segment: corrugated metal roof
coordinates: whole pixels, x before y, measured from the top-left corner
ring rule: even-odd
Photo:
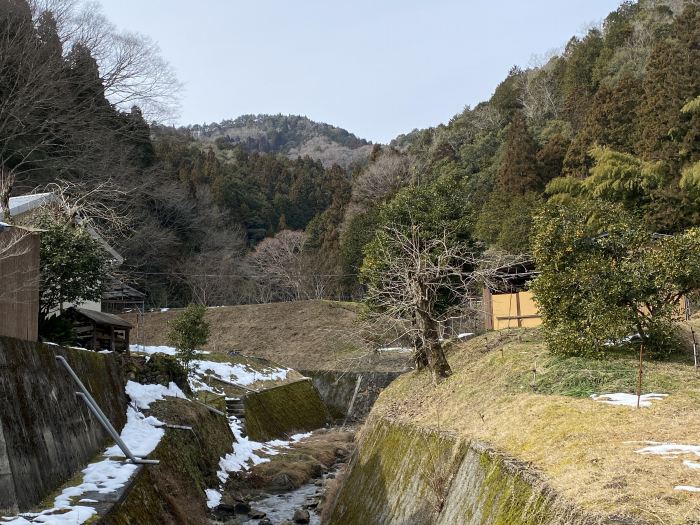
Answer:
[[[15,217],[22,214],[42,206],[48,203],[56,200],[56,196],[50,192],[31,194],[13,197],[9,198],[10,215]]]

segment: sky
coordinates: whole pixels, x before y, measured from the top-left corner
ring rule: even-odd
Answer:
[[[159,44],[164,58],[172,65],[184,87],[178,124],[198,124],[215,122],[245,114],[297,114],[344,128],[362,138],[385,144],[401,133],[446,122],[468,105],[488,99],[513,65],[528,66],[532,61],[564,46],[568,39],[601,20],[621,3],[617,0],[249,0],[100,0],[106,16],[122,30],[147,34]]]

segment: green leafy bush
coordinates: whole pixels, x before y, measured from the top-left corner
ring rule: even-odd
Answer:
[[[210,332],[210,325],[204,318],[206,311],[206,306],[191,304],[186,308],[171,322],[168,338],[169,343],[177,349],[177,357],[188,372],[191,372],[191,364],[196,355],[197,349],[206,344],[208,340]]]
[[[646,230],[641,220],[625,211],[622,205],[574,199],[564,204],[549,203],[535,219],[533,253],[540,275],[531,286],[543,316],[545,337],[551,352],[570,355],[586,355],[602,353],[613,348],[631,344],[630,336],[637,334],[651,355],[667,355],[678,348],[674,325],[680,318],[679,300],[688,292],[700,287],[700,267],[696,259],[700,246],[700,229],[693,228],[673,236],[655,235]]]

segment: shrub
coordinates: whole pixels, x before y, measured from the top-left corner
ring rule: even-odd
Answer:
[[[188,372],[191,373],[191,363],[195,356],[198,348],[206,344],[209,338],[210,328],[209,324],[204,318],[206,311],[206,307],[202,305],[198,305],[190,304],[186,309],[182,311],[170,325],[170,330],[168,336],[169,343],[177,349],[177,357]]]
[[[680,317],[679,301],[687,292],[700,287],[700,267],[696,260],[700,247],[700,229],[694,228],[673,236],[655,235],[646,230],[641,220],[626,212],[620,205],[576,199],[564,204],[548,204],[535,219],[533,253],[540,274],[531,286],[543,317],[545,337],[552,352],[571,355],[598,354],[629,343],[629,335],[638,334],[650,355],[667,355],[678,347],[674,324]]]

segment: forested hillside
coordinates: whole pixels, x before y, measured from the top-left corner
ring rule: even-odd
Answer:
[[[489,100],[465,109],[446,124],[400,136],[380,152],[375,151],[369,164],[353,181],[352,194],[341,213],[327,213],[319,230],[323,232],[322,248],[340,254],[344,273],[356,273],[363,261],[363,248],[380,225],[412,222],[421,226],[428,235],[446,230],[460,240],[513,253],[530,253],[530,231],[533,216],[545,201],[562,202],[583,196],[616,203],[642,217],[651,232],[675,233],[700,222],[698,162],[700,155],[698,97],[700,90],[700,10],[695,0],[643,0],[625,2],[600,25],[570,40],[559,54],[530,69],[513,67]]]
[[[371,143],[359,138],[345,130],[328,124],[315,122],[303,116],[286,115],[244,115],[232,120],[225,120],[219,123],[191,126],[187,128],[195,138],[205,143],[214,143],[219,150],[227,150],[239,144],[248,152],[265,153],[280,153],[291,159],[308,156],[323,163],[327,167],[337,164],[345,168],[365,163],[372,149]]]
[[[449,235],[452,241],[519,254],[530,252],[532,218],[544,202],[567,202],[584,196],[618,204],[639,216],[654,233],[675,233],[700,223],[700,12],[697,0],[645,0],[625,2],[600,25],[569,41],[560,53],[529,69],[513,67],[488,100],[463,110],[446,124],[400,136],[388,146],[372,145],[343,130],[302,117],[250,115],[216,124],[179,129],[146,122],[166,109],[177,84],[154,46],[145,40],[119,34],[100,14],[75,13],[70,2],[51,2],[51,10],[21,0],[1,2],[4,12],[0,46],[0,165],[2,177],[0,207],[5,207],[7,198],[58,182],[79,200],[97,201],[91,210],[111,210],[93,220],[125,256],[124,279],[147,292],[151,306],[175,306],[194,300],[213,305],[302,298],[349,297],[361,291],[358,275],[375,233],[387,224],[419,224],[424,236]],[[154,92],[148,78],[168,79]],[[112,46],[125,52],[104,55]]]

